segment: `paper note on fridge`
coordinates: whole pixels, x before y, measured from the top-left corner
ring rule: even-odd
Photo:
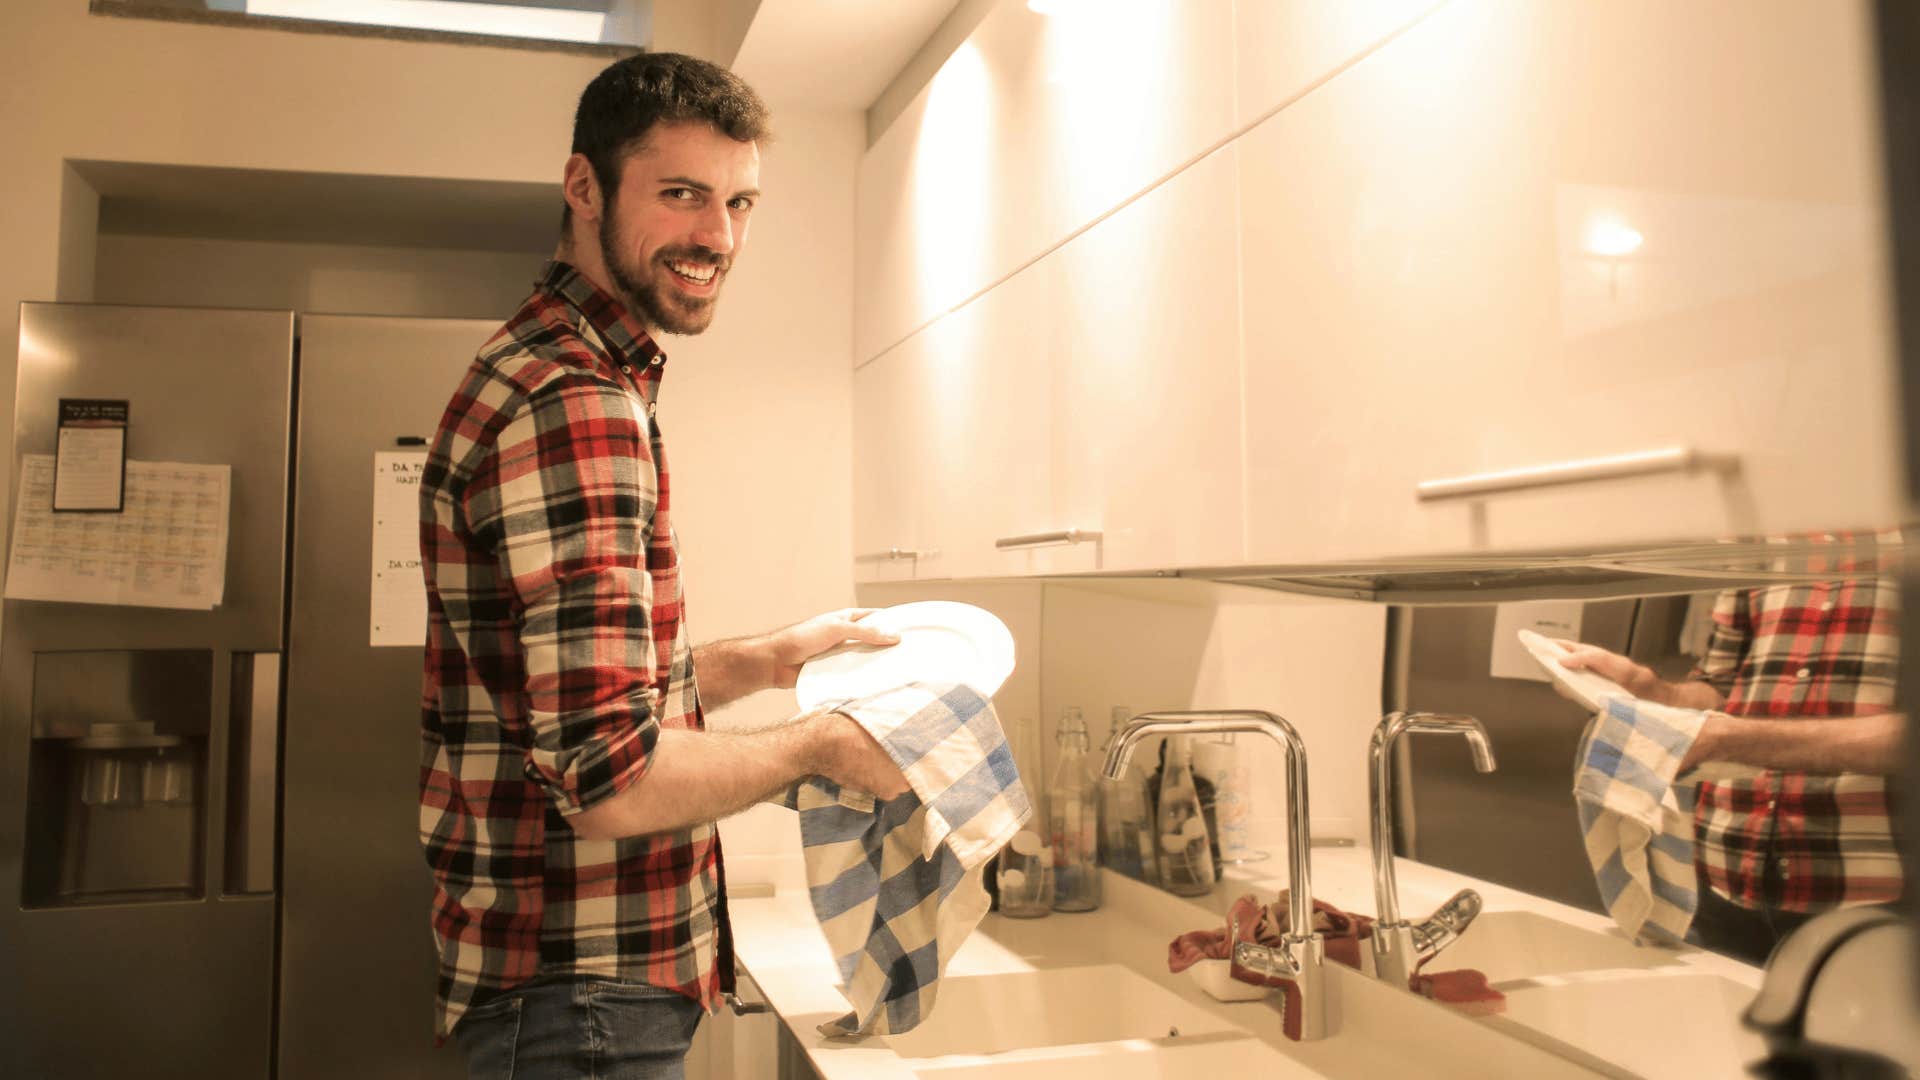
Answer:
[[[7,599],[209,610],[222,603],[229,530],[231,468],[227,465],[127,461],[123,509],[119,512],[54,513],[55,456],[48,454],[23,454],[5,593]]]
[[[1517,632],[1523,628],[1550,638],[1578,640],[1581,636],[1584,602],[1577,600],[1549,600],[1499,604],[1496,610],[1491,652],[1490,675],[1494,677],[1549,682],[1549,677],[1519,640]]]
[[[419,492],[427,455],[424,451],[408,452],[378,452],[374,455],[372,565],[369,646],[424,646],[428,607],[421,564]]]

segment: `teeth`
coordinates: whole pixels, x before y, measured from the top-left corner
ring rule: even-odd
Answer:
[[[708,265],[701,265],[678,262],[670,262],[669,266],[677,273],[690,279],[703,283],[710,281],[715,273],[715,267]]]

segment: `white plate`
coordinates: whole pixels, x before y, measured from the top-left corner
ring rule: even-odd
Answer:
[[[1604,702],[1611,697],[1634,698],[1630,693],[1613,681],[1591,671],[1567,669],[1561,661],[1570,651],[1553,640],[1528,629],[1520,629],[1516,632],[1522,645],[1556,682],[1570,691],[1591,711],[1598,712],[1604,707]]]
[[[993,614],[975,606],[949,601],[922,601],[889,607],[866,616],[862,624],[897,633],[901,640],[893,646],[847,645],[816,657],[802,666],[795,689],[800,708],[810,710],[831,703],[867,696],[914,682],[961,683],[990,698],[1014,669],[1014,642],[1005,625]]]

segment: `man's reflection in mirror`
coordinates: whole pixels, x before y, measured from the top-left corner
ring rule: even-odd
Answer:
[[[1838,907],[1896,900],[1904,880],[1891,831],[1888,775],[1897,773],[1904,715],[1893,710],[1899,653],[1899,588],[1884,537],[1879,554],[1859,550],[1864,538],[1841,535],[1795,540],[1796,559],[1773,564],[1792,573],[1833,573],[1831,578],[1728,589],[1695,602],[1711,602],[1711,620],[1692,672],[1672,681],[1623,656],[1580,644],[1565,665],[1605,675],[1639,698],[1709,711],[1698,737],[1682,764],[1682,774],[1708,761],[1752,766],[1758,773],[1738,779],[1702,779],[1694,805],[1694,855],[1699,897],[1689,942],[1760,965],[1779,941],[1815,914]],[[1820,554],[1820,542],[1844,544],[1831,556]]]

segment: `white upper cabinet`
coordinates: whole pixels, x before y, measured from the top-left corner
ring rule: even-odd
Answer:
[[[1051,249],[1076,231],[1228,136],[1234,118],[1233,3],[1228,0],[1109,0],[1065,6],[1053,16],[1034,12],[1021,0],[1002,0],[870,149],[860,168],[856,234],[855,363],[864,363],[927,323]]]
[[[861,580],[886,580],[907,571],[921,578],[1011,576],[1234,563],[1242,557],[1239,369],[1234,156],[1231,147],[1210,156],[856,372],[856,522]],[[897,546],[920,554],[912,563],[878,557]]]
[[[1053,5],[1053,15],[1036,13],[1022,0],[1001,0],[871,148],[861,164],[856,232],[855,364],[865,363],[925,324],[1010,274],[1231,137],[1235,131],[1303,93],[1435,6],[1437,0],[1093,0]]]
[[[1539,549],[1599,552],[1620,544],[1893,524],[1904,515],[1893,441],[1897,432],[1869,28],[1865,5],[1587,0],[1528,3],[1455,0],[1240,139],[1250,561],[1276,563]],[[1453,501],[1416,500],[1420,482],[1680,446],[1726,457],[1734,471],[1645,476]]]
[[[1100,570],[1138,570],[1237,563],[1244,558],[1241,469],[1241,406],[1238,326],[1236,152],[1230,145],[1208,156],[1081,235],[1049,257],[1061,286],[1053,375],[1056,518],[1062,525],[1101,530]]]

